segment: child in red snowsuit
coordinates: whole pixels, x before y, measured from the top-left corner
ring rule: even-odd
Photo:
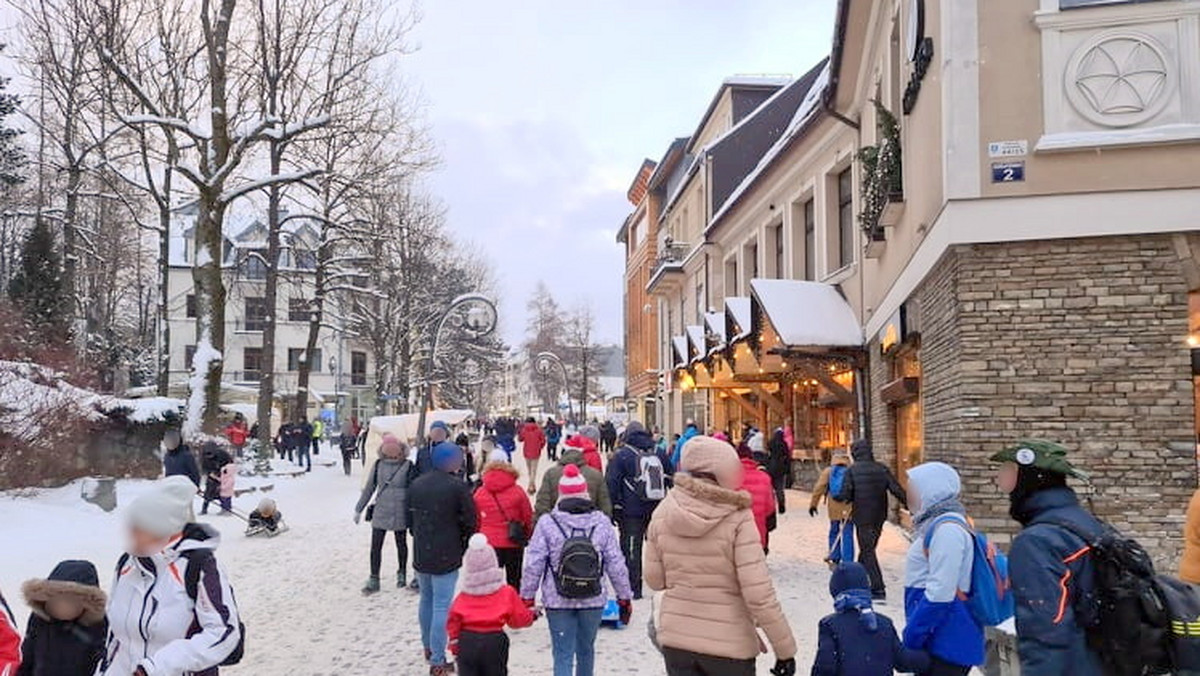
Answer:
[[[1,592],[0,595],[0,676],[12,676],[16,674],[21,661],[21,638],[16,628],[16,623]]]
[[[450,607],[447,622],[447,630],[451,652],[456,656],[458,676],[508,676],[509,640],[504,631],[505,625],[517,629],[531,626],[536,618],[534,611],[526,606],[515,589],[506,583],[504,570],[500,568],[495,552],[484,535],[477,533],[470,538],[468,550],[463,558],[461,591]]]

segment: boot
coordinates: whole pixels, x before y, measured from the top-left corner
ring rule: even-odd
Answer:
[[[381,588],[380,579],[378,575],[374,575],[369,577],[362,590],[363,595],[370,595],[379,592]]]
[[[430,667],[430,676],[444,676],[457,673],[454,663],[448,663],[443,665],[435,665]]]
[[[407,587],[407,580],[405,572],[402,571],[397,573],[396,582],[397,588],[402,590]]]

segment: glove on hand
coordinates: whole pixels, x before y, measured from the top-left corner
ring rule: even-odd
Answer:
[[[618,606],[620,611],[619,615],[619,619],[622,624],[627,625],[629,624],[632,617],[633,608],[631,600],[627,599],[618,600]]]
[[[816,517],[818,513],[818,509],[815,507],[810,507],[808,511],[810,517]]]
[[[775,667],[769,672],[774,676],[795,676],[796,672],[796,663],[795,659],[788,659],[786,660],[777,660]]]

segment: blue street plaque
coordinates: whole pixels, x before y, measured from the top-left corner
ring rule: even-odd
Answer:
[[[1025,178],[1025,162],[1019,162],[992,163],[992,179],[993,183],[1003,183],[1024,182]]]

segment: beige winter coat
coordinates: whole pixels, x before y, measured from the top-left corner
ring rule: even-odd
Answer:
[[[664,591],[661,607],[661,622],[657,629],[660,645],[701,654],[740,660],[753,658],[765,649],[755,627],[762,628],[778,659],[794,658],[797,650],[794,637],[776,597],[750,507],[751,499],[749,493],[728,490],[706,481],[677,474],[674,488],[657,508],[650,523],[644,557],[644,578],[651,590]]]
[[[816,509],[824,497],[827,501],[829,518],[833,521],[842,521],[850,518],[851,508],[849,504],[835,500],[829,491],[829,485],[832,473],[832,466],[824,469],[812,491],[810,508]],[[849,459],[842,457],[834,457],[831,465],[849,466]]]

